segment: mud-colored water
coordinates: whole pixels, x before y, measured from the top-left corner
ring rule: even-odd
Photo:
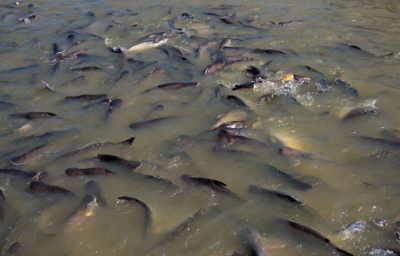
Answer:
[[[384,248],[400,248],[396,238],[400,189],[400,162],[397,151],[390,151],[390,156],[377,153],[397,149],[400,133],[398,72],[400,67],[399,59],[400,5],[397,1],[332,1],[315,0],[299,1],[233,1],[225,2],[199,1],[68,1],[60,2],[39,0],[34,2],[0,3],[0,116],[1,168],[49,173],[41,182],[62,187],[72,192],[74,196],[39,195],[29,190],[33,179],[1,174],[0,182],[6,200],[1,205],[0,239],[4,256],[12,243],[19,242],[17,255],[193,255],[206,256],[240,254],[252,255],[245,233],[248,228],[256,229],[262,238],[256,241],[269,255],[340,255],[339,251],[310,235],[295,229],[280,219],[287,219],[311,228],[329,238],[333,244],[353,255],[397,255]],[[224,113],[229,113],[220,123],[245,120],[246,130],[239,130],[241,135],[257,141],[221,141],[221,130],[210,130]],[[221,181],[235,194],[222,193],[205,186],[191,186],[180,178],[184,174]],[[304,201],[302,205],[272,196],[252,194],[248,189],[251,184],[286,192]],[[102,197],[88,207],[77,210],[84,196],[93,192],[85,190],[85,183],[94,179],[100,184]],[[142,163],[137,170],[116,164],[99,162],[93,159],[97,154],[109,154]],[[115,175],[66,176],[65,170],[74,167],[85,168],[98,167],[113,171]],[[84,94],[106,94],[110,100],[123,99],[122,106],[112,107],[102,99],[90,101],[63,99]],[[8,115],[33,111],[51,112],[59,117],[49,119],[13,119]],[[123,141],[135,136],[134,142],[99,147],[68,157],[61,156],[94,143]],[[47,143],[51,145],[32,154],[22,165],[11,165],[10,159]],[[169,90],[151,89],[159,85],[173,82],[198,82],[197,86]],[[365,220],[365,231],[352,235],[340,231],[356,220]],[[161,117],[175,117],[132,129],[129,124]],[[204,69],[220,58],[226,64],[215,72],[205,75]],[[313,154],[300,157],[283,155],[285,146]],[[119,196],[133,197],[145,203],[151,211],[147,218],[143,206],[133,201],[117,200]],[[128,51],[130,47],[153,39],[160,45]],[[237,85],[256,80],[252,89],[232,90]],[[19,22],[19,18],[31,11],[37,18],[29,22]],[[363,108],[365,113],[351,117],[345,115],[355,108]],[[259,101],[260,97],[273,91],[278,95],[271,100]],[[285,53],[256,53],[256,48],[277,50]],[[248,106],[229,100],[229,95],[239,96]],[[250,65],[262,72],[257,78],[248,71]],[[387,220],[387,225],[381,228],[372,222],[378,219]],[[335,86],[334,79],[340,79],[352,87]],[[242,48],[221,48],[221,41],[231,39],[230,47]],[[50,131],[63,131],[46,136],[26,137]],[[189,219],[193,221],[175,233],[176,227]],[[297,80],[281,81],[288,74],[296,75]],[[196,50],[199,44],[209,43],[199,55]],[[314,78],[306,82],[299,81],[297,75]],[[218,152],[214,146],[229,148],[230,152]],[[97,67],[88,71],[72,70],[83,67]],[[279,25],[277,22],[302,21],[294,24]],[[166,32],[158,37],[142,38],[159,32]],[[152,178],[148,175],[161,176],[169,181]],[[146,78],[154,69],[162,71]],[[36,65],[16,71],[11,69]],[[44,88],[46,83],[54,91]]]

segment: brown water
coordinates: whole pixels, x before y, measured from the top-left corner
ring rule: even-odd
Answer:
[[[396,147],[359,137],[387,138],[380,133],[386,129],[399,136],[399,62],[400,2],[387,0],[369,1],[327,1],[319,0],[297,1],[231,1],[222,3],[210,1],[151,1],[143,2],[121,1],[67,1],[63,3],[38,0],[30,9],[27,2],[22,2],[15,8],[0,7],[0,71],[35,64],[40,65],[24,71],[0,72],[1,100],[17,106],[1,105],[0,143],[3,153],[15,152],[1,158],[1,167],[50,173],[44,182],[62,187],[74,192],[76,196],[68,199],[37,196],[28,189],[31,180],[3,175],[0,182],[12,214],[1,223],[1,239],[4,253],[13,242],[20,242],[19,255],[227,255],[236,252],[251,255],[242,232],[247,228],[256,228],[261,235],[260,242],[269,255],[334,255],[335,251],[321,242],[278,221],[283,218],[308,226],[323,234],[339,247],[355,255],[393,255],[379,247],[400,247],[394,237],[396,217],[399,213],[398,197],[400,193],[398,156],[372,160],[371,155]],[[274,60],[264,71],[269,80],[277,81],[288,74],[316,77],[310,83],[286,82],[298,103],[279,98],[271,103],[258,103],[259,97],[271,90],[266,81],[249,90],[230,91],[235,85],[251,81],[252,77],[246,71],[249,65],[259,67],[269,60]],[[233,110],[230,121],[251,120],[249,127],[258,132],[247,136],[266,144],[234,143],[227,146],[243,153],[227,154],[212,152],[213,145],[226,145],[217,138],[218,131],[209,131],[219,115]],[[98,180],[107,206],[98,206],[72,221],[65,221],[75,210],[85,195],[84,184],[90,180]],[[121,167],[89,160],[98,154],[110,154],[143,163],[136,173],[162,176],[172,181],[176,186],[145,177]],[[106,46],[127,48],[147,40],[137,41],[142,37],[157,32],[166,32],[158,39],[171,38],[165,45],[169,55],[159,48],[121,54],[111,52]],[[222,181],[245,201],[202,187],[193,188],[179,178],[183,173]],[[267,188],[287,192],[305,201],[312,209],[270,197],[250,194],[247,187],[254,183]],[[110,106],[104,103],[81,101],[62,101],[67,96],[106,93],[110,99],[123,99],[123,105],[109,114]],[[203,76],[203,70],[220,56],[252,57],[253,61],[223,67],[214,74]],[[71,167],[102,167],[117,173],[113,176],[95,176],[67,177],[64,170]],[[68,158],[60,158],[65,154],[96,142],[119,142],[135,136],[134,144],[103,147]],[[36,153],[30,163],[12,167],[7,160],[12,156],[21,154],[46,143],[53,143],[49,149]],[[60,119],[17,120],[8,118],[9,114],[44,110],[59,115]],[[322,78],[330,85],[338,77],[358,90],[358,96],[333,88],[323,93],[317,89]],[[265,168],[266,163],[312,186],[308,191],[301,191]],[[308,159],[298,160],[283,156],[277,152],[282,145],[311,153],[328,160]],[[170,232],[199,210],[210,205],[217,207],[191,224],[176,236],[168,236]],[[133,197],[145,202],[152,212],[151,224],[143,238],[145,217],[143,208],[136,204],[116,200],[121,195]],[[365,220],[367,225],[364,233],[347,238],[337,232],[356,220]],[[144,91],[166,82],[199,82],[198,86],[185,89]],[[139,129],[129,129],[129,123],[169,116],[179,117]],[[82,49],[88,49],[76,59],[63,60],[53,52],[53,43],[57,43],[66,54]],[[345,121],[340,120],[354,107],[362,107],[377,112]],[[63,129],[70,132],[45,138],[19,139],[30,135]],[[217,51],[223,38],[232,38],[232,46],[245,49]],[[28,24],[18,24],[18,18],[32,10],[38,18]],[[226,100],[226,95],[235,95],[245,100],[249,107],[238,106]],[[256,54],[254,48],[281,50],[288,55]],[[196,47],[203,42],[213,42],[202,57],[196,56]],[[179,17],[173,24],[185,33],[173,30],[168,23],[183,13],[191,14],[193,18]],[[103,70],[94,71],[70,71],[76,67],[96,66]],[[386,219],[390,222],[384,229],[371,223],[375,219]],[[219,14],[237,25],[226,24],[205,12]],[[165,73],[144,79],[154,68],[163,68]],[[303,21],[292,25],[270,25],[270,22]],[[126,70],[132,73],[117,81],[120,74]],[[55,92],[44,89],[42,81],[48,84]],[[346,44],[358,46],[365,51],[349,48]],[[180,47],[181,55],[169,46]],[[81,44],[67,49],[79,40],[84,40]],[[74,82],[68,82],[79,76],[86,77]],[[304,66],[310,66],[321,73],[308,70]],[[163,110],[153,110],[159,104],[164,106]],[[222,4],[235,5],[229,8],[220,8]],[[57,62],[60,66],[56,72],[52,69]],[[15,6],[10,1],[0,6]],[[213,98],[218,87],[221,94]],[[380,57],[392,52],[394,56]]]

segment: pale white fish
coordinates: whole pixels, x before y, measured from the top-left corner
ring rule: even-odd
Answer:
[[[149,49],[158,47],[164,44],[168,41],[167,37],[166,39],[163,39],[157,42],[151,41],[149,41],[135,45],[131,47],[126,51],[128,52],[140,52]]]

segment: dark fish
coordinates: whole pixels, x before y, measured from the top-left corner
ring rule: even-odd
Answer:
[[[118,82],[126,77],[130,76],[131,74],[131,72],[127,70],[126,70],[122,72],[121,72],[119,76],[114,80],[117,82]]]
[[[12,254],[17,254],[19,251],[21,247],[21,244],[19,242],[15,242],[11,244],[7,250],[7,254],[14,255]]]
[[[216,192],[225,194],[231,196],[235,197],[236,199],[243,200],[235,193],[224,187],[228,186],[224,183],[219,181],[206,178],[196,177],[187,174],[183,174],[181,177],[182,180],[189,184],[193,186],[199,187],[200,186],[205,186],[211,189]]]
[[[261,70],[260,69],[253,66],[249,66],[249,67],[247,70],[246,68],[246,72],[249,73],[255,77],[256,76],[260,74],[261,74]]]
[[[358,220],[350,224],[342,230],[341,235],[345,237],[343,238],[352,238],[357,235],[364,232],[366,228],[366,221],[362,220]]]
[[[123,102],[123,100],[121,99],[115,99],[110,102],[110,107],[113,109],[117,109],[121,107]]]
[[[66,158],[70,157],[75,156],[83,152],[86,152],[99,147],[110,146],[124,144],[132,145],[133,141],[134,141],[135,137],[133,137],[126,140],[119,142],[106,142],[94,143],[86,147],[73,151],[61,156],[62,157],[66,157]]]
[[[49,185],[39,181],[32,181],[30,185],[30,189],[34,192],[39,195],[52,194],[61,194],[69,196],[73,196],[75,194],[74,193],[68,190],[58,186]]]
[[[61,86],[62,86],[73,83],[79,81],[83,80],[87,77],[85,76],[79,76],[73,79],[68,82],[62,84]]]
[[[65,100],[88,100],[90,101],[102,99],[107,97],[107,94],[82,94],[84,95],[75,96],[71,96],[65,97]]]
[[[357,137],[365,140],[370,141],[371,141],[379,143],[384,144],[395,147],[399,147],[400,145],[400,141],[395,141],[378,138],[376,138],[365,136],[359,136]]]
[[[281,221],[285,223],[291,227],[305,234],[322,241],[332,248],[336,250],[340,255],[353,256],[353,255],[339,248],[334,244],[326,237],[320,233],[308,227],[302,225],[285,219],[281,219]]]
[[[324,159],[316,155],[302,151],[291,148],[286,146],[282,146],[279,150],[279,153],[285,156],[295,159],[309,159],[320,160],[332,163],[331,161]]]
[[[385,151],[378,153],[374,154],[370,157],[374,158],[379,159],[395,156],[396,156],[400,155],[400,149],[394,149],[392,150]]]
[[[349,84],[337,78],[333,83],[332,86],[338,88],[342,90],[350,93],[355,96],[358,96],[358,91],[353,87]]]
[[[188,87],[198,86],[200,84],[196,82],[188,82],[182,83],[178,82],[176,83],[170,83],[162,84],[150,89],[143,91],[142,94],[150,92],[156,89],[169,90],[174,90],[183,88]]]
[[[218,133],[218,137],[222,142],[229,143],[249,143],[257,145],[262,147],[267,148],[267,146],[266,144],[254,139],[249,138],[244,136],[236,135],[229,134],[227,131],[222,130]]]
[[[104,70],[100,68],[95,66],[87,66],[85,67],[76,68],[72,68],[69,70],[76,71],[95,71],[99,70],[103,71]]]
[[[39,64],[34,64],[32,65],[31,65],[15,68],[0,71],[0,74],[14,73],[23,71],[27,70],[36,69],[39,67]]]
[[[5,194],[4,196],[4,192],[1,188],[0,190],[0,222],[2,222],[9,216],[10,206],[7,204]]]
[[[47,149],[53,145],[51,144],[44,144],[42,145],[37,147],[21,155],[13,157],[9,159],[10,164],[15,165],[20,165],[30,161],[33,155],[38,151],[44,150]]]
[[[302,191],[306,191],[312,188],[313,187],[309,184],[298,180],[293,177],[293,176],[283,172],[270,165],[264,165],[263,168],[267,169],[269,173],[282,179],[286,182],[291,186],[296,189]]]
[[[220,18],[219,20],[223,23],[230,25],[235,24],[234,22],[230,21],[225,18]]]
[[[48,112],[28,112],[26,113],[20,113],[12,114],[8,115],[8,118],[13,119],[28,119],[26,120],[41,119],[58,118],[58,117],[56,114]]]
[[[203,12],[204,15],[213,16],[217,17],[221,17],[222,15],[215,13],[207,12]]]
[[[142,166],[142,163],[138,161],[134,161],[126,160],[122,158],[112,155],[103,154],[99,154],[94,158],[96,161],[105,162],[116,164],[125,168],[131,169],[131,170],[135,171]]]
[[[297,99],[292,96],[292,95],[284,93],[285,94],[277,94],[274,92],[273,92],[266,94],[262,95],[259,99],[259,103],[261,104],[266,103],[270,103],[280,98],[281,99],[283,99],[289,102],[295,103],[296,105],[300,105],[300,103],[298,103]]]
[[[323,73],[318,71],[311,67],[306,65],[307,66],[303,66],[308,70],[314,72],[320,75],[325,76]]]
[[[245,230],[244,231],[245,238],[250,254],[248,255],[253,256],[268,256],[268,255],[262,246],[260,242],[261,236],[257,230],[253,228],[249,228]]]
[[[53,46],[53,53],[57,55],[61,55],[63,50],[61,48],[57,43],[54,43]]]
[[[263,49],[257,48],[253,50],[255,51],[253,52],[258,53],[274,54],[280,54],[287,55],[287,54],[281,51],[272,49]]]
[[[69,54],[65,56],[60,57],[65,60],[71,60],[76,58],[81,54],[85,53],[88,49],[80,49],[82,50],[78,50]],[[87,68],[94,68],[92,67],[84,67]],[[70,68],[72,69],[70,70],[76,70],[74,69]]]
[[[159,123],[165,122],[166,121],[173,120],[179,118],[179,116],[169,116],[165,117],[162,117],[148,120],[131,123],[129,126],[129,128],[134,129],[140,129],[145,128],[152,125]]]
[[[147,75],[146,75],[145,79],[158,75],[165,73],[165,70],[162,68],[155,68],[154,70]]]
[[[303,22],[301,21],[289,21],[287,22],[281,22],[275,23],[273,24],[279,25],[283,25],[283,26],[296,24],[301,23]]]
[[[237,85],[236,84],[234,88],[232,88],[232,91],[247,89],[253,89],[254,87],[255,82],[250,82],[248,83]]]
[[[281,199],[283,199],[289,202],[301,205],[305,205],[305,203],[301,200],[287,193],[282,191],[272,190],[267,189],[263,187],[259,186],[255,184],[253,184],[249,186],[248,190],[252,193],[264,195],[275,196]]]
[[[67,129],[65,130],[59,130],[51,131],[47,132],[39,133],[32,135],[19,138],[13,141],[16,142],[21,142],[29,140],[38,140],[51,137],[54,136],[67,134],[72,132],[76,132],[80,130],[74,129]]]
[[[97,202],[102,206],[107,207],[107,205],[106,201],[102,195],[102,190],[101,186],[99,182],[95,180],[91,180],[87,182],[86,183],[84,188],[87,193],[88,193],[95,196],[97,198]]]
[[[394,132],[390,130],[385,129],[380,132],[380,134],[384,137],[390,140],[395,141],[400,141],[400,139]]]
[[[224,59],[220,59],[216,61],[210,65],[205,69],[204,74],[207,75],[213,73],[215,73],[217,70],[222,68],[225,64],[225,63]]]
[[[199,220],[202,216],[206,214],[215,208],[217,208],[217,205],[210,205],[210,206],[203,208],[198,211],[193,215],[192,215],[185,221],[181,224],[179,225],[173,230],[167,233],[165,238],[163,239],[162,239],[161,243],[165,243],[166,242],[170,239],[172,238],[173,239],[177,238],[184,230],[187,230],[190,225]]]
[[[14,169],[0,169],[0,175],[3,174],[15,177],[19,177],[28,178],[32,179],[41,176],[45,176],[47,172],[41,172],[25,171]]]
[[[213,145],[213,149],[212,147],[214,153],[219,153],[236,154],[241,153],[243,152],[233,149],[231,149],[227,147],[223,146],[215,145],[214,147]]]
[[[109,175],[113,175],[117,173],[115,173],[105,169],[99,168],[83,168],[85,169],[77,168],[69,168],[64,172],[69,176],[74,176],[93,175],[103,175],[101,174]]]
[[[360,117],[367,114],[377,114],[377,111],[369,109],[363,108],[355,108],[349,112],[342,118],[342,122],[345,122],[353,118]]]
[[[187,82],[185,83],[168,83],[159,85],[156,87],[160,89],[167,90],[178,89],[186,87],[197,86],[200,84],[196,82]]]
[[[135,198],[125,196],[121,196],[117,198],[120,200],[131,201],[138,203],[144,209],[145,213],[145,219],[144,232],[144,236],[145,236],[148,229],[151,224],[152,220],[152,213],[150,209],[147,204],[142,201]]]
[[[29,23],[37,18],[37,16],[33,13],[35,12],[29,12],[19,18],[19,23]]]
[[[4,101],[0,101],[0,109],[3,110],[15,107],[17,107],[19,106],[13,103]]]
[[[231,95],[227,95],[226,98],[227,101],[232,103],[237,106],[243,106],[249,108],[249,107],[243,99],[242,99],[237,96]]]

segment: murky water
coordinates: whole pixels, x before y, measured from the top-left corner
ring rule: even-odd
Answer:
[[[400,2],[387,0],[371,1],[232,1],[223,3],[208,1],[152,1],[142,2],[120,1],[67,1],[63,3],[39,0],[34,2],[0,3],[0,106],[2,121],[0,125],[1,168],[48,173],[40,182],[68,189],[75,195],[39,195],[31,191],[30,186],[34,179],[2,174],[0,182],[6,200],[0,204],[2,213],[0,232],[4,256],[15,241],[18,255],[210,255],[261,255],[250,251],[252,244],[259,245],[270,255],[347,255],[308,233],[294,228],[285,219],[310,227],[327,237],[339,248],[353,255],[397,255],[384,248],[400,248],[396,239],[400,189],[398,152],[400,84],[397,79],[399,60]],[[251,184],[288,193],[306,203],[302,204],[269,194],[260,195],[248,190]],[[72,168],[105,168],[115,175],[66,176],[65,169]],[[85,188],[85,183],[94,179],[101,188],[101,198],[96,192],[97,202],[79,209],[85,195],[95,193]],[[101,153],[142,162],[135,170],[128,164],[106,163],[93,159]],[[11,114],[33,112],[53,112],[58,118],[13,119]],[[340,232],[357,219],[366,221],[365,231],[355,234]],[[207,185],[192,186],[180,178],[184,174],[212,179]],[[166,90],[153,87],[172,82],[198,82],[197,86]],[[12,165],[15,157],[47,143],[46,147],[30,155],[19,165]],[[65,100],[65,97],[85,94],[108,94],[95,100]],[[246,129],[211,129],[232,121],[244,121]],[[111,142],[116,145],[101,145],[68,157],[62,155],[93,144]],[[256,229],[262,238],[252,243],[245,234],[250,227]],[[220,59],[225,64],[214,72],[204,75],[205,68]],[[231,90],[237,85],[256,81],[249,89]],[[117,200],[121,196],[132,197],[144,202],[148,209],[136,201]],[[163,117],[170,117],[148,124],[129,124]],[[128,50],[133,46],[151,40],[154,44]],[[388,221],[384,227],[375,226],[378,219]],[[258,75],[248,71],[249,66],[257,68]],[[294,24],[278,24],[290,21],[302,21]],[[134,137],[133,143],[119,143]],[[232,137],[231,132],[245,137]],[[196,50],[203,43],[204,50]],[[143,38],[161,32],[158,36]]]

